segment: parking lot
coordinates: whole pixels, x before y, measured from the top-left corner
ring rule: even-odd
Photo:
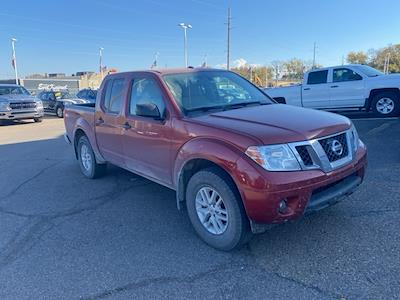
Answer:
[[[62,119],[48,117],[41,123],[23,122],[0,127],[0,289],[0,299],[49,299],[220,298],[253,298],[265,299],[280,298],[303,299],[396,299],[400,298],[400,120],[359,118],[352,114],[360,136],[369,149],[369,164],[366,179],[360,189],[342,202],[319,213],[276,227],[261,235],[255,236],[250,244],[239,250],[227,253],[217,251],[204,244],[196,235],[185,212],[176,210],[175,193],[170,190],[116,167],[109,167],[107,176],[97,180],[87,180],[81,174],[72,150],[63,140],[64,125]]]

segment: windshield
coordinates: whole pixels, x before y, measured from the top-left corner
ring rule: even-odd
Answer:
[[[30,95],[30,94],[24,87],[18,86],[1,86],[0,89],[0,95]]]
[[[235,73],[226,71],[201,71],[200,72],[173,74],[162,76],[165,82],[177,103],[184,112],[188,112],[198,110],[204,111],[215,108],[229,109],[247,105],[266,104],[274,103],[271,99],[250,83]]]
[[[357,66],[355,67],[367,76],[370,77],[374,77],[384,75],[383,73],[369,66],[363,65],[359,66]]]

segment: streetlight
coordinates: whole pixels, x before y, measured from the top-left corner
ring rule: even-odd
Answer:
[[[104,49],[105,48],[101,47],[99,49],[99,68],[101,76],[101,79],[103,79],[103,72],[102,61],[102,57],[103,53],[102,53]]]
[[[187,69],[188,65],[188,61],[187,44],[187,29],[191,29],[192,27],[192,25],[184,23],[179,23],[181,24],[177,24],[184,30],[184,50],[185,66]]]
[[[14,69],[15,73],[15,79],[17,85],[18,83],[18,75],[17,66],[16,57],[15,46],[15,42],[18,40],[15,38],[11,38],[12,50],[12,65]]]

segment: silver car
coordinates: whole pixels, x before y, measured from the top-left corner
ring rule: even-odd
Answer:
[[[13,84],[0,84],[0,122],[4,120],[13,120],[28,119],[32,119],[36,122],[41,122],[44,115],[44,113],[42,101],[33,96],[23,87],[19,85]]]

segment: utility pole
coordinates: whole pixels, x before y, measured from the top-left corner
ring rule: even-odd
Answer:
[[[228,10],[228,14],[227,29],[227,70],[230,70],[230,38],[230,33],[232,28],[231,27],[231,9],[229,6]]]
[[[267,87],[268,83],[268,68],[269,67],[265,66],[265,87]]]
[[[342,55],[342,65],[344,65],[344,55]]]
[[[187,69],[188,65],[188,61],[187,44],[187,29],[191,29],[192,27],[192,25],[183,23],[178,24],[184,31],[184,54],[185,66]]]
[[[14,69],[15,73],[15,83],[18,84],[18,76],[17,63],[16,59],[15,42],[18,40],[15,38],[11,38],[12,50],[12,65]]]
[[[315,66],[316,61],[315,63],[316,57],[316,42],[314,42],[313,55],[313,63],[312,67],[314,70]]]
[[[389,74],[390,58],[390,52],[389,52],[387,57],[387,61],[386,74]]]
[[[99,70],[101,77],[102,80],[103,78],[103,71],[102,60],[103,52],[104,48],[102,47],[100,47],[99,50]]]

